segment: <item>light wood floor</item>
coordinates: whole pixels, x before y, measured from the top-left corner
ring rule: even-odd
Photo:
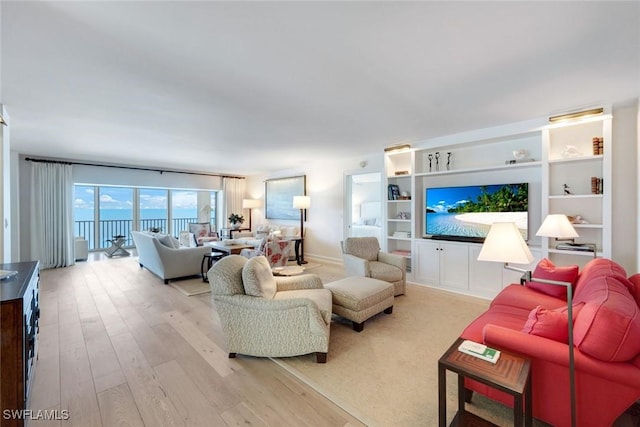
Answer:
[[[218,317],[212,308],[209,294],[187,297],[144,269],[140,269],[134,257],[83,262],[72,267],[41,271],[40,294],[41,316],[38,355],[30,404],[32,410],[68,410],[69,420],[31,421],[28,425],[121,426],[231,426],[243,425],[266,426],[360,426],[360,422],[268,359],[242,357],[228,359]]]

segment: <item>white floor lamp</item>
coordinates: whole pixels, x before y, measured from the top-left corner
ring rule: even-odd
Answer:
[[[571,414],[571,426],[576,427],[576,403],[575,378],[572,303],[572,284],[568,282],[549,280],[532,277],[531,271],[509,265],[509,263],[528,264],[532,262],[534,258],[515,223],[511,222],[493,223],[478,256],[478,261],[504,262],[504,268],[519,272],[523,274],[521,281],[530,281],[566,287],[567,291],[568,336],[569,358],[569,371]],[[545,220],[536,235],[547,237],[555,237],[560,239],[577,237],[577,234],[565,215],[549,215]]]
[[[304,264],[308,263],[304,259],[304,210],[310,208],[310,197],[302,195],[300,196],[293,196],[293,208],[300,209],[300,258],[298,261],[299,264]]]
[[[255,208],[259,208],[261,205],[260,200],[256,199],[243,199],[242,204],[242,208],[244,209],[248,209],[249,211],[249,229],[251,232],[252,228],[252,209]]]

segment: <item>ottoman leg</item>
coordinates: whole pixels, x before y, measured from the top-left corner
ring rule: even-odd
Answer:
[[[393,310],[393,306],[391,306],[384,310],[385,315],[386,314],[392,314]]]
[[[352,322],[353,326],[353,330],[357,332],[361,332],[363,330],[364,326],[364,321],[360,323],[354,321]]]
[[[327,357],[327,353],[320,352],[316,352],[316,359],[317,363],[321,364],[326,363]]]

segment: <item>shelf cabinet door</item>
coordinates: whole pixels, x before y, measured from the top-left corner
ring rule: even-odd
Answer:
[[[468,258],[468,244],[440,243],[440,286],[448,288],[453,288],[461,290],[467,290],[469,282],[468,279],[468,269],[469,265]]]
[[[440,245],[436,242],[425,240],[416,243],[415,255],[416,263],[416,276],[420,282],[433,286],[439,286],[440,264]]]

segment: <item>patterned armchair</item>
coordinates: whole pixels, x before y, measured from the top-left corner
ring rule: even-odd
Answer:
[[[202,246],[206,242],[220,240],[217,232],[211,230],[211,223],[189,223],[189,232],[192,233],[196,242],[197,246]]]
[[[328,350],[332,307],[332,295],[329,289],[324,289],[320,278],[313,274],[288,277],[274,277],[266,258],[260,256],[249,259],[239,255],[231,255],[222,259],[212,266],[208,273],[214,303],[221,321],[222,328],[228,340],[229,358],[235,358],[237,353],[260,357],[286,357],[314,353],[318,363],[325,363]]]
[[[394,296],[405,294],[406,286],[406,260],[403,256],[382,252],[381,253],[379,243],[376,237],[351,237],[342,242],[343,260],[347,274],[354,276],[360,276],[369,277],[385,281],[394,284]]]
[[[272,267],[286,266],[294,247],[295,241],[277,237],[269,236],[263,240],[257,249],[243,249],[240,254],[248,258],[252,258],[256,256],[265,256]]]

